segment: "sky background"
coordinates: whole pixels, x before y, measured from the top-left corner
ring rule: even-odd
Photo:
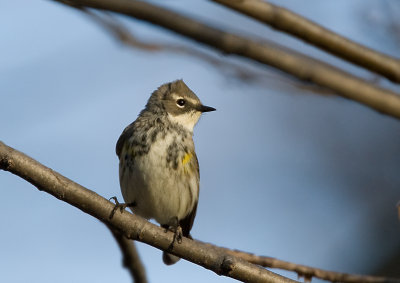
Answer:
[[[340,272],[372,274],[392,257],[400,255],[400,224],[397,218],[396,204],[400,199],[400,122],[351,101],[335,96],[318,94],[298,87],[296,83],[272,69],[260,66],[239,58],[228,58],[207,48],[201,49],[214,57],[224,59],[258,75],[258,79],[248,82],[239,80],[231,69],[219,69],[198,58],[167,52],[151,53],[122,45],[84,14],[52,1],[2,0],[0,4],[0,121],[0,140],[32,157],[67,177],[107,198],[115,196],[122,200],[118,180],[118,160],[115,154],[115,144],[124,127],[135,119],[153,90],[163,83],[182,78],[206,105],[214,106],[218,111],[203,115],[195,130],[194,136],[201,172],[201,190],[198,210],[192,233],[194,238],[219,245]],[[97,220],[37,189],[25,181],[7,172],[0,171],[0,185],[2,194],[0,246],[0,282],[130,282],[130,277],[121,264],[121,254],[110,232]],[[357,42],[399,58],[400,36],[392,27],[394,17],[400,10],[397,1],[363,0],[346,1],[287,0],[273,1]],[[330,62],[364,78],[374,80],[376,76],[208,1],[180,1],[155,1],[208,23],[259,38],[268,39]],[[161,251],[139,243],[138,248],[144,262],[150,282],[233,282],[231,278],[220,277],[205,269],[182,260],[174,266],[165,266],[161,259]],[[142,39],[195,46],[191,42],[169,32],[142,22],[120,17],[121,21]],[[380,79],[380,84],[399,92],[400,88]],[[296,274],[282,272],[294,279]]]

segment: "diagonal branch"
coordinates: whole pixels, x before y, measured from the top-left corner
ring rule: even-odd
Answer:
[[[400,60],[371,49],[339,35],[291,11],[273,4],[259,0],[211,0],[247,15],[276,29],[287,33],[305,41],[330,53],[374,72],[382,75],[394,82],[400,83]]]
[[[271,82],[275,82],[279,80],[294,87],[319,94],[333,94],[328,89],[307,83],[281,73],[282,74],[269,74],[265,72],[256,71],[225,60],[209,54],[198,49],[192,48],[188,46],[150,41],[139,39],[124,25],[109,13],[105,12],[101,14],[95,13],[89,9],[78,7],[74,7],[76,8],[84,13],[101,26],[114,38],[127,46],[137,49],[144,50],[148,52],[171,52],[185,55],[200,59],[226,74],[230,74],[243,82],[255,82],[266,86],[271,87]]]
[[[140,241],[162,250],[167,250],[168,252],[211,270],[220,275],[228,276],[244,282],[271,282],[290,283],[295,281],[279,275],[256,265],[247,262],[237,257],[224,253],[216,247],[212,248],[203,243],[186,238],[183,238],[181,244],[176,244],[171,247],[174,235],[172,232],[166,232],[160,227],[153,224],[138,216],[132,214],[126,211],[122,213],[115,213],[111,220],[109,217],[114,208],[114,204],[92,191],[78,184],[34,160],[22,153],[0,142],[0,169],[7,171],[19,176],[34,185],[40,190],[48,193],[59,199],[72,205],[86,213],[89,214],[117,230],[129,239]]]
[[[363,80],[333,66],[297,52],[271,43],[257,41],[220,30],[189,18],[180,14],[146,2],[130,0],[74,0],[74,4],[123,14],[152,23],[217,49],[225,53],[238,55],[277,68],[302,80],[308,81],[329,89],[342,96],[359,102],[385,114],[400,118],[400,96],[389,90],[374,86]],[[66,0],[54,0],[65,4]]]
[[[8,171],[28,181],[38,188],[60,199],[97,218],[109,227],[121,248],[124,248],[124,265],[130,264],[129,270],[139,278],[137,282],[146,282],[144,268],[140,266],[140,260],[138,266],[131,266],[137,257],[136,251],[127,238],[137,240],[167,251],[213,271],[220,275],[228,276],[246,282],[296,282],[291,280],[254,265],[254,264],[266,267],[277,268],[293,271],[307,279],[315,277],[335,282],[359,283],[363,282],[374,283],[400,283],[400,279],[353,275],[327,271],[288,262],[269,257],[258,256],[244,252],[220,247],[184,238],[181,243],[170,247],[173,238],[173,234],[145,220],[126,211],[117,214],[110,220],[109,216],[115,205],[94,192],[89,190],[41,164],[20,152],[0,142],[0,169]]]

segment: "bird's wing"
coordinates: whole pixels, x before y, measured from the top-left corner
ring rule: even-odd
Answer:
[[[193,209],[185,218],[181,220],[179,224],[182,229],[182,232],[183,236],[187,237],[191,239],[192,239],[191,234],[190,236],[190,231],[193,225],[196,214],[198,201],[196,201],[196,202]]]
[[[196,214],[198,202],[199,192],[199,166],[197,157],[195,153],[193,151],[192,156],[190,160],[188,165],[192,168],[192,172],[194,172],[194,176],[193,177],[197,178],[197,187],[196,189],[197,195],[195,196],[196,200],[192,210],[185,218],[180,221],[179,225],[181,226],[182,230],[182,234],[186,237],[187,237],[191,238],[190,233],[190,231],[193,225]]]
[[[120,136],[116,144],[116,153],[119,158],[121,158],[121,156],[120,156],[124,145],[127,138],[133,135],[134,129],[133,123],[132,123],[126,127]]]

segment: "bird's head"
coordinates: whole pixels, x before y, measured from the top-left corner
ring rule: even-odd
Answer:
[[[193,131],[193,129],[203,112],[215,111],[215,108],[203,105],[198,97],[188,87],[182,80],[177,80],[170,83],[167,83],[159,87],[151,96],[146,106],[146,109],[161,112],[167,115],[169,120],[173,123],[176,123],[182,126],[189,131]]]

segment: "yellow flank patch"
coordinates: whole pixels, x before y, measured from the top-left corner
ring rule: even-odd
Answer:
[[[190,153],[186,153],[184,156],[182,160],[182,165],[184,166],[190,161],[193,156],[192,153],[188,152]]]

